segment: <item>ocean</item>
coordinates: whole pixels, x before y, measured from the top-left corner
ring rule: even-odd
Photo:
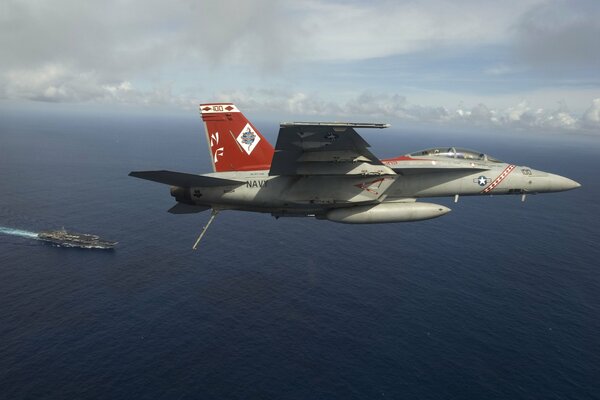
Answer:
[[[174,204],[167,186],[127,177],[131,170],[164,169],[198,173],[211,171],[201,120],[193,111],[189,117],[3,113],[0,122],[0,398],[21,399],[585,399],[600,397],[600,137],[573,134],[469,133],[417,130],[395,127],[385,131],[361,131],[375,154],[385,158],[439,145],[473,148],[510,162],[567,176],[581,183],[582,188],[568,192],[531,196],[522,204],[519,196],[461,198],[455,205],[450,198],[429,199],[454,210],[443,218],[413,223],[354,226],[303,218],[275,219],[268,215],[228,211],[219,214],[196,253],[190,249],[209,215],[171,215],[165,211]],[[32,237],[37,231],[63,227],[121,242],[113,252],[52,247]],[[256,124],[274,144],[279,120]]]

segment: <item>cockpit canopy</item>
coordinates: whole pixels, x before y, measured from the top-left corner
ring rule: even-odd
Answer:
[[[466,149],[451,147],[440,147],[438,148],[432,148],[423,150],[409,154],[409,156],[414,157],[421,157],[425,156],[442,157],[461,159],[484,161],[493,162],[503,162],[488,155],[477,151]]]

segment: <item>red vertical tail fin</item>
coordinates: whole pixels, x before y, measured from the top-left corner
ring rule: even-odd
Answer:
[[[246,118],[233,103],[214,103],[212,104],[201,104],[199,108],[204,122],[214,172],[260,170],[269,170],[275,149]]]

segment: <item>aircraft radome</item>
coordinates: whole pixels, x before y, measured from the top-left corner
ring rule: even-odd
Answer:
[[[194,245],[194,250],[219,210],[237,210],[269,213],[276,217],[314,217],[336,222],[356,224],[406,222],[437,218],[451,211],[446,206],[418,201],[423,198],[452,196],[457,203],[459,196],[519,194],[524,201],[527,194],[564,191],[580,187],[577,182],[561,176],[503,162],[480,152],[452,147],[432,148],[388,159],[380,159],[369,151],[369,144],[356,132],[356,128],[387,128],[388,124],[303,122],[281,123],[275,149],[246,118],[234,104],[226,103],[200,104],[200,111],[205,127],[213,172],[200,175],[162,170],[156,171],[133,171],[130,176],[170,185],[172,197],[178,202],[168,211],[175,214],[196,213],[211,209],[211,217]]]

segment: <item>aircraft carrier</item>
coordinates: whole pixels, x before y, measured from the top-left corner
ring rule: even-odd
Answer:
[[[75,247],[91,249],[112,249],[119,243],[102,239],[96,235],[69,232],[62,228],[61,230],[49,231],[43,231],[38,233],[37,237],[41,240],[65,247]]]

